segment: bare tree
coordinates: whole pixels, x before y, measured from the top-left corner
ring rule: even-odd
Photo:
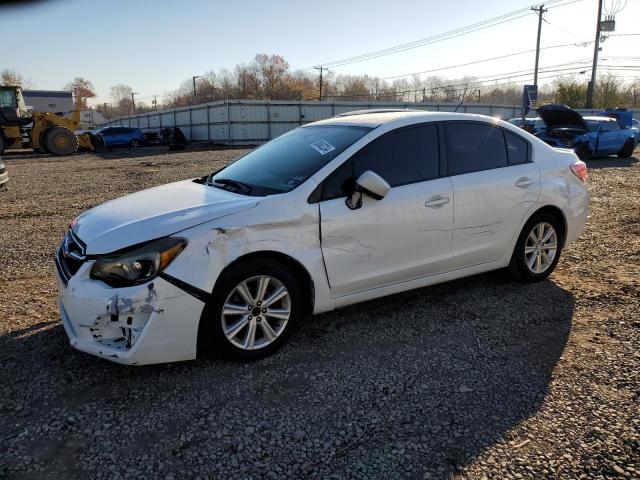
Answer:
[[[596,84],[595,99],[595,105],[601,108],[615,107],[619,106],[622,96],[623,85],[620,78],[610,74],[606,74],[599,77]]]
[[[9,86],[18,86],[25,90],[27,90],[35,88],[35,84],[30,78],[26,78],[21,74],[13,70],[5,69],[0,72],[0,85]]]
[[[118,116],[128,115],[133,113],[132,102],[131,96],[134,90],[130,86],[123,84],[118,84],[110,87],[110,96],[117,111]]]

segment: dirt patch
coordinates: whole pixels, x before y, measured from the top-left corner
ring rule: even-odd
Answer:
[[[115,365],[71,349],[58,320],[52,256],[73,217],[98,203],[144,188],[210,173],[240,154],[241,150],[200,150],[176,152],[152,148],[59,158],[31,155],[5,157],[10,176],[9,190],[0,194],[0,477],[19,478],[330,478],[640,478],[640,354],[640,170],[637,158],[591,160],[589,186],[593,203],[586,233],[563,253],[558,269],[549,280],[532,286],[512,283],[499,271],[389,297],[308,319],[283,350],[263,361],[247,365],[211,360],[138,368]]]

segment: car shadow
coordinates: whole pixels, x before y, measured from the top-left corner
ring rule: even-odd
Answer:
[[[169,365],[125,367],[72,350],[56,317],[0,337],[2,400],[0,404],[0,446],[11,440],[13,456],[5,460],[9,466],[22,454],[46,465],[51,476],[79,477],[96,475],[91,469],[102,458],[136,459],[143,453],[152,460],[168,458],[163,475],[196,465],[217,452],[223,459],[235,458],[239,476],[261,478],[266,471],[292,471],[294,477],[352,477],[354,465],[368,465],[376,478],[422,478],[423,472],[444,479],[461,471],[488,447],[500,442],[520,443],[519,425],[535,414],[544,402],[555,367],[564,350],[570,331],[575,302],[572,294],[550,280],[528,285],[508,281],[499,271],[391,296],[306,319],[283,349],[264,360],[245,365],[211,358]],[[104,442],[104,423],[109,428],[127,427],[126,443]],[[80,451],[94,461],[80,465],[74,460]],[[306,445],[305,456],[297,455],[302,444]],[[37,440],[23,432],[38,431]]]
[[[640,161],[638,158],[640,156],[640,152],[635,155],[631,157],[627,158],[611,157],[598,157],[592,158],[586,161],[587,166],[589,169],[612,168],[627,168],[638,164]]]

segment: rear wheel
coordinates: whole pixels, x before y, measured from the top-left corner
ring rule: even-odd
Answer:
[[[628,158],[632,156],[634,150],[635,144],[635,143],[634,139],[629,138],[625,143],[622,149],[618,152],[617,156],[621,158]]]
[[[62,156],[63,155],[69,155],[76,151],[78,147],[78,140],[74,132],[64,127],[56,126],[47,131],[44,136],[44,147],[50,154]]]
[[[548,213],[542,212],[533,215],[525,225],[519,237],[513,252],[509,267],[510,274],[517,280],[525,282],[536,282],[546,279],[554,270],[559,260],[564,236],[560,224],[555,216]]]
[[[136,139],[134,139],[129,142],[129,147],[134,148],[138,148],[142,145],[141,144],[140,140]]]
[[[250,262],[243,262],[233,266],[222,275],[201,317],[199,333],[199,351],[215,351],[225,357],[240,361],[250,361],[268,356],[280,348],[288,339],[304,311],[303,294],[299,281],[290,270],[278,262],[268,259],[257,259]]]

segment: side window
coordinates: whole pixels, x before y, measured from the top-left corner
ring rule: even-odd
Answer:
[[[507,149],[508,161],[509,165],[517,165],[526,163],[528,158],[528,142],[511,132],[504,131]]]
[[[321,200],[328,200],[347,196],[352,191],[355,180],[353,173],[353,163],[350,158],[334,171],[323,183]]]
[[[617,122],[613,121],[607,121],[602,123],[602,127],[601,131],[606,132],[612,131],[616,131],[620,130],[620,128]]]
[[[507,166],[507,154],[504,137],[501,129],[490,125],[475,123],[448,123],[446,127],[446,142],[448,165],[448,171],[449,175],[455,175],[503,167]]]
[[[438,129],[436,124],[431,125],[421,125],[389,133],[373,141],[355,154],[331,174],[323,183],[321,200],[327,200],[346,196],[353,190],[355,179],[366,170],[372,170],[381,176],[393,187],[435,178],[439,176],[439,162]]]
[[[365,171],[372,170],[383,178],[393,187],[427,180],[439,176],[439,161],[438,132],[436,123],[429,125],[420,125],[391,132],[373,141],[355,154],[352,158],[353,164],[353,173],[356,178]]]

